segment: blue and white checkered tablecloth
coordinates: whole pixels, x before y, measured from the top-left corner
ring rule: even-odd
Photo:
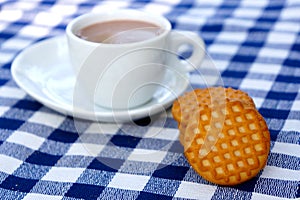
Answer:
[[[74,1],[34,0],[13,1],[7,0],[0,0],[1,5],[0,9],[0,199],[158,199],[300,199],[300,0],[294,0],[219,0],[215,1],[197,0],[168,0],[92,1],[78,0]],[[258,176],[243,184],[231,187],[225,187],[212,184],[199,177],[185,159],[182,148],[179,142],[177,125],[169,113],[163,124],[157,119],[148,126],[128,124],[119,125],[111,123],[104,124],[78,120],[58,113],[46,107],[28,95],[16,84],[11,75],[11,64],[18,53],[37,42],[55,36],[63,35],[67,23],[75,17],[88,12],[113,8],[127,8],[138,9],[162,15],[169,19],[176,30],[187,30],[197,32],[205,41],[208,52],[221,75],[224,86],[242,89],[252,96],[260,113],[264,116],[271,134],[271,150],[267,165]],[[196,87],[201,85],[196,77],[191,74],[191,82]],[[102,132],[98,133],[100,125]]]

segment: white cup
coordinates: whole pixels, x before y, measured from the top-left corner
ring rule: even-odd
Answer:
[[[71,63],[76,75],[76,81],[85,92],[86,97],[96,105],[113,109],[128,109],[137,107],[148,102],[153,96],[157,89],[161,87],[164,81],[167,68],[175,68],[185,72],[195,70],[194,66],[199,66],[204,56],[205,46],[203,41],[196,33],[186,32],[172,31],[170,22],[166,18],[135,10],[124,9],[97,13],[90,13],[82,15],[74,19],[67,25],[66,32]],[[157,25],[164,29],[162,33],[152,38],[137,42],[121,44],[111,44],[91,42],[76,36],[76,32],[81,29],[92,24],[112,20],[137,20],[149,22]],[[176,56],[169,57],[163,52],[173,52],[175,55],[181,45],[189,45],[193,47],[192,55],[184,62]]]

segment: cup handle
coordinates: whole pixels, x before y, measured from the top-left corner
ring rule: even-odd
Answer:
[[[180,64],[181,70],[188,72],[194,71],[201,63],[203,59],[205,52],[205,44],[203,40],[195,33],[187,31],[173,31],[170,33],[169,50],[177,54],[177,53],[180,47],[181,46],[187,44],[187,45],[191,45],[193,47],[192,54],[189,58],[184,60],[178,59]]]

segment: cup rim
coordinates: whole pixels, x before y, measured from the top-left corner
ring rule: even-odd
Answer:
[[[142,11],[130,9],[117,9],[117,10],[97,12],[93,12],[84,14],[77,17],[73,19],[67,24],[66,31],[66,35],[73,40],[83,43],[87,45],[96,47],[100,45],[102,46],[111,47],[130,46],[139,45],[151,42],[159,39],[164,37],[168,34],[171,29],[171,23],[165,17]],[[103,21],[116,20],[118,19],[124,20],[128,19],[132,19],[154,23],[159,26],[163,28],[163,32],[155,37],[141,41],[129,43],[117,44],[100,43],[96,42],[88,41],[78,37],[74,33],[74,29],[76,25],[83,23],[89,19],[90,23],[86,23],[79,28],[78,29],[82,28],[95,23]],[[142,20],[137,17],[144,17]],[[100,19],[93,19],[95,18],[102,18]],[[150,20],[143,19],[148,18]]]

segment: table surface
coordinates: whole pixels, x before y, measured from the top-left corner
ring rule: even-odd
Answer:
[[[243,0],[194,1],[190,0],[175,1],[169,0],[145,1],[87,1],[83,0],[71,1],[36,0],[18,1],[1,0],[0,21],[0,199],[164,199],[291,199],[300,197],[300,86],[300,0],[259,1]],[[221,77],[222,86],[241,89],[249,94],[254,100],[257,108],[267,122],[271,136],[271,151],[265,168],[255,177],[249,181],[233,187],[224,187],[207,182],[194,172],[186,160],[179,142],[177,124],[167,109],[167,116],[153,118],[149,125],[144,119],[135,124],[104,123],[84,121],[60,114],[46,107],[28,95],[16,84],[11,75],[11,64],[19,52],[37,42],[51,37],[63,35],[67,23],[76,16],[89,12],[96,12],[102,9],[108,10],[115,8],[129,8],[142,10],[165,16],[171,21],[175,30],[186,30],[196,32],[204,39],[208,53]],[[190,80],[193,88],[206,87],[198,73],[192,73]],[[211,85],[221,84],[213,81]]]

